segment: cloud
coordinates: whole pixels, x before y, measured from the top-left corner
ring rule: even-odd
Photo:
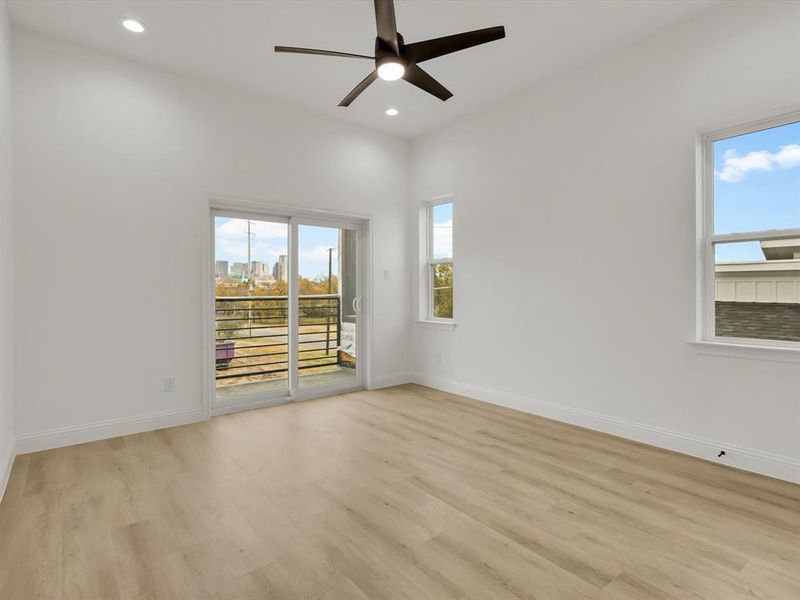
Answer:
[[[800,166],[800,144],[791,144],[793,145],[782,146],[778,153],[774,154],[774,159],[780,168],[790,168]]]
[[[433,254],[434,258],[449,258],[453,256],[452,233],[453,221],[451,219],[446,221],[434,222],[433,249]]]
[[[331,246],[320,245],[312,249],[303,250],[299,252],[299,256],[300,260],[324,261],[328,261],[328,250]],[[338,255],[338,250],[334,247],[333,258],[335,259]]]
[[[727,150],[723,156],[723,168],[715,173],[721,181],[730,182],[742,181],[750,171],[771,171],[775,168],[786,169],[800,166],[800,143],[781,146],[777,152],[761,151],[754,151],[742,156],[738,155],[736,151],[732,149]]]
[[[284,223],[277,223],[262,221],[250,221],[250,231],[255,239],[285,240],[288,236],[288,225]],[[218,238],[223,238],[229,240],[247,241],[247,220],[243,219],[233,219],[223,223],[216,228],[216,234]]]
[[[252,242],[251,247],[251,260],[267,261],[271,265],[276,262],[279,255],[287,254],[287,242],[288,228],[286,224],[257,221],[251,221]],[[239,219],[232,219],[223,223],[216,227],[215,232],[216,254],[218,258],[236,262],[247,262],[247,220]]]

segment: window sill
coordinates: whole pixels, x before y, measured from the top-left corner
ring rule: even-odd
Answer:
[[[796,348],[761,345],[746,343],[726,342],[702,340],[693,340],[688,343],[700,354],[745,359],[792,363],[800,364],[800,345]]]
[[[429,328],[433,329],[446,330],[451,331],[455,329],[457,324],[453,321],[420,320],[417,320],[416,323],[421,327]]]

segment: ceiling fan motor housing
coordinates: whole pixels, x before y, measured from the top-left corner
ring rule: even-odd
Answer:
[[[376,68],[388,62],[399,63],[404,66],[408,66],[408,61],[403,55],[404,44],[402,35],[397,33],[398,45],[398,53],[387,43],[379,37],[376,37],[375,44],[375,60]]]

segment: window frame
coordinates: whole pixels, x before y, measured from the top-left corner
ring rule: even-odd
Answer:
[[[434,299],[433,272],[435,265],[448,263],[452,264],[453,278],[455,283],[455,262],[454,258],[455,252],[453,251],[450,258],[434,259],[434,241],[433,232],[434,228],[433,211],[436,206],[451,204],[453,216],[453,230],[450,234],[454,236],[455,228],[455,203],[452,196],[448,195],[433,199],[425,203],[426,239],[425,276],[426,296],[427,300],[424,320],[432,323],[455,324],[455,295],[453,291],[453,315],[449,317],[434,317]]]
[[[713,145],[716,141],[790,124],[800,121],[800,109],[790,112],[706,131],[698,135],[697,144],[697,246],[697,306],[696,343],[757,348],[800,351],[800,342],[754,338],[745,338],[716,335],[716,271],[715,248],[716,244],[727,243],[778,240],[800,237],[800,228],[721,234],[714,234],[714,188],[715,178]]]

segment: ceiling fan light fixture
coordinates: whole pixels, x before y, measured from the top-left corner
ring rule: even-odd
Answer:
[[[384,62],[378,66],[377,71],[378,75],[382,80],[389,81],[396,81],[403,77],[405,73],[405,67],[401,62],[389,61],[388,62]]]

